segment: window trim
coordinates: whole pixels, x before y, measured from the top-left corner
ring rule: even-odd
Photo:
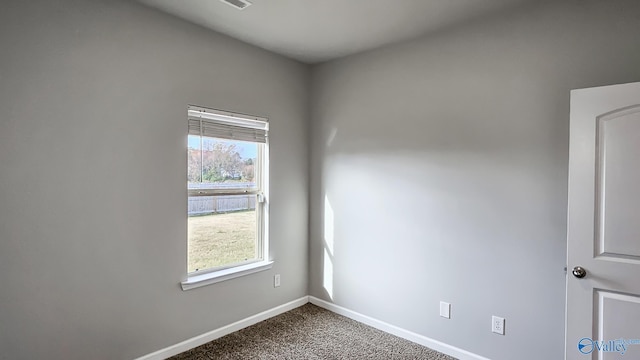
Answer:
[[[224,269],[201,273],[192,272],[185,281],[181,282],[182,291],[185,291],[220,282],[271,269],[274,263],[274,260],[261,260],[263,261],[254,262],[238,266],[229,267]]]
[[[269,124],[267,118],[204,108],[190,105],[188,109],[188,118],[190,125],[196,117],[200,118],[200,126],[202,130],[202,120],[215,121],[220,120],[237,126],[264,130],[264,141],[250,141],[259,145],[258,150],[256,168],[261,169],[257,173],[256,186],[252,188],[206,189],[187,189],[187,197],[194,196],[248,195],[256,195],[256,205],[260,204],[256,209],[258,226],[256,230],[256,258],[242,262],[229,264],[211,268],[189,272],[187,263],[186,280],[181,282],[181,286],[184,291],[271,269],[274,262],[269,257],[268,217],[269,219],[268,188],[269,171],[268,167],[269,159],[268,130]],[[230,138],[201,134],[202,137],[234,140]],[[195,135],[190,128],[188,135]],[[254,124],[263,124],[258,126]]]

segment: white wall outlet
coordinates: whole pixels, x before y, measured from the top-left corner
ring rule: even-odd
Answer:
[[[274,277],[274,287],[279,287],[281,283],[280,274],[275,274]]]
[[[505,319],[500,317],[494,316],[492,316],[492,332],[497,334],[504,335],[505,333]]]
[[[441,301],[440,304],[440,316],[445,318],[449,319],[450,317],[451,304],[446,302]]]

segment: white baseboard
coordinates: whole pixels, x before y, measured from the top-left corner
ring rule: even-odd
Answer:
[[[380,330],[405,339],[462,360],[491,360],[470,352],[415,333],[384,322],[331,303],[309,295],[309,302],[315,305],[373,327]]]
[[[312,296],[305,296],[295,300],[214,330],[138,358],[134,360],[162,360],[199,346],[216,339],[296,308],[310,302],[315,305],[394,335],[462,360],[490,360],[490,359],[418,334],[384,322],[331,303]]]
[[[305,296],[300,298],[249,317],[233,323],[198,336],[191,338],[179,343],[160,350],[150,354],[145,355],[135,360],[162,360],[214,340],[221,337],[255,324],[293,309],[301,306],[309,302],[309,297]]]

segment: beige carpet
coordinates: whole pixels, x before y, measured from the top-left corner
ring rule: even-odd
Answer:
[[[397,359],[456,360],[451,357],[422,346],[386,333],[311,304],[300,307],[190,350],[171,358],[175,360],[246,359],[378,359],[382,360]]]

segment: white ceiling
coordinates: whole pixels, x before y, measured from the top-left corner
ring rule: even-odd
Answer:
[[[218,0],[137,0],[150,6],[243,41],[285,56],[307,63],[318,63],[419,36],[475,17],[481,16],[532,0],[324,0],[250,0],[252,5],[243,10],[238,10]]]

